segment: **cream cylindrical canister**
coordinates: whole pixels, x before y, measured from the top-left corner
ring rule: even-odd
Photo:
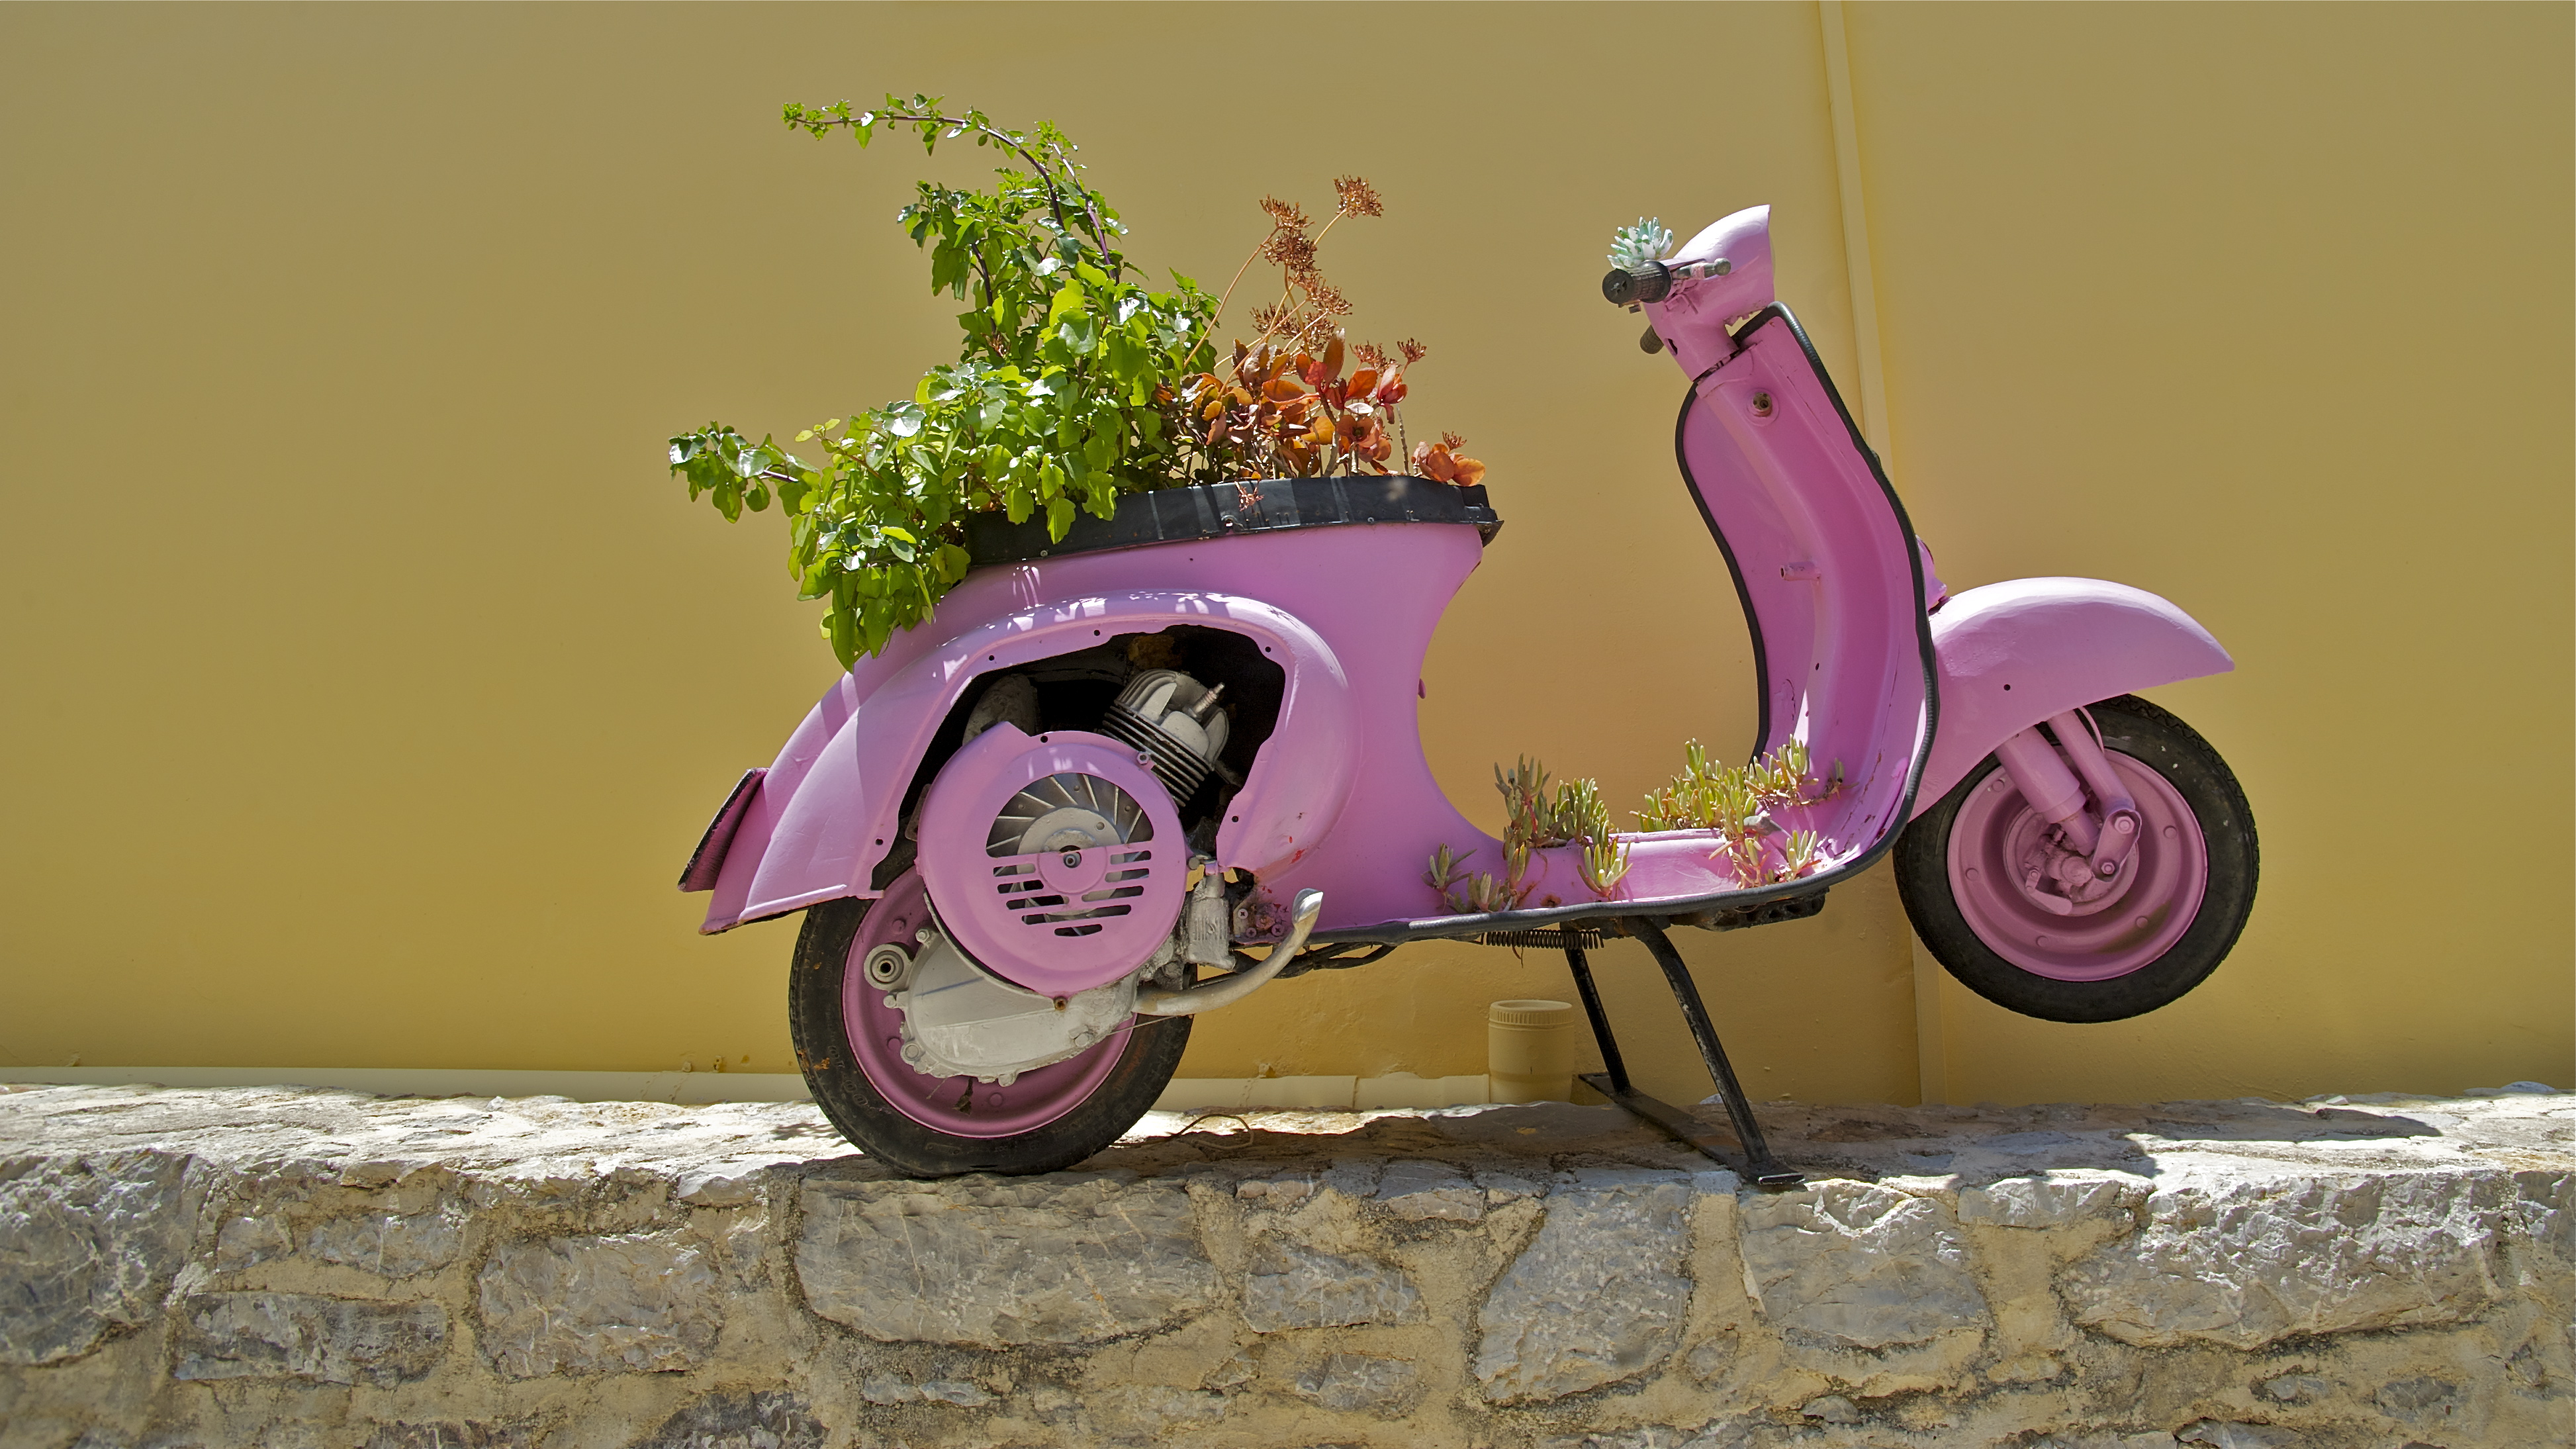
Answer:
[[[1489,1097],[1499,1103],[1571,1100],[1576,1046],[1576,1009],[1572,1004],[1547,1000],[1504,1000],[1490,1004],[1488,1023]]]

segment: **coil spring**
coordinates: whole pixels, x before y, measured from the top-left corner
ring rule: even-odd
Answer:
[[[1558,927],[1483,933],[1467,938],[1475,944],[1524,949],[1597,949],[1606,944],[1609,934],[1605,929],[1594,927]]]

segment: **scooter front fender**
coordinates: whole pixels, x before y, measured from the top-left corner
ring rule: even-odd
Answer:
[[[1107,637],[1185,624],[1226,629],[1248,637],[1282,668],[1286,683],[1278,721],[1218,831],[1220,865],[1263,873],[1328,830],[1348,797],[1359,756],[1356,717],[1344,668],[1320,634],[1292,614],[1257,600],[1200,591],[1131,591],[1043,603],[964,631],[890,669],[873,659],[839,683],[790,742],[781,762],[798,755],[802,770],[772,768],[726,851],[702,932],[711,934],[835,898],[876,896],[872,875],[897,838],[903,799],[942,722],[977,677],[1096,645]],[[856,699],[861,672],[874,687]]]
[[[2155,594],[2115,582],[2080,578],[2031,578],[1983,586],[1954,595],[1929,620],[1939,672],[1941,714],[1912,811],[1917,817],[1932,807],[2004,740],[2056,714],[2139,689],[2233,670],[2233,660],[2211,634],[2181,609]]]

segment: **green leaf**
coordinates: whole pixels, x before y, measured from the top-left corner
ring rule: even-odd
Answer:
[[[959,360],[923,374],[907,399],[797,433],[793,446],[822,438],[820,466],[810,468],[766,437],[756,442],[719,423],[669,438],[668,469],[728,519],[777,501],[790,523],[789,569],[801,597],[827,600],[822,631],[845,666],[926,619],[971,563],[956,531],[961,514],[988,507],[1024,523],[1043,506],[1051,534],[1059,537],[1081,510],[1108,516],[1122,494],[1181,482],[1203,466],[1183,429],[1166,426],[1155,394],[1216,363],[1211,336],[1215,302],[1184,277],[1167,293],[1134,286],[1113,242],[1125,233],[1115,210],[1082,182],[1060,130],[1046,123],[1011,142],[1037,152],[1034,159],[1006,153],[994,181],[977,190],[919,182],[897,223],[922,249],[932,288],[983,304],[957,314]],[[844,127],[865,145],[880,122],[908,131],[933,148],[942,139],[990,145],[1004,138],[980,112],[950,113],[936,97],[889,97],[881,109],[785,104],[782,119],[813,134]],[[1070,205],[1062,221],[1049,200],[1050,187]]]

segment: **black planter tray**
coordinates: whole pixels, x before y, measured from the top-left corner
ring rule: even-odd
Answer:
[[[1084,552],[1213,539],[1273,530],[1352,524],[1403,523],[1457,523],[1474,525],[1489,543],[1502,526],[1481,485],[1459,486],[1410,475],[1340,475],[1187,486],[1122,496],[1111,520],[1080,513],[1062,541],[1050,541],[1042,515],[1014,525],[1002,513],[977,513],[964,519],[965,544],[974,566],[1015,563]]]

